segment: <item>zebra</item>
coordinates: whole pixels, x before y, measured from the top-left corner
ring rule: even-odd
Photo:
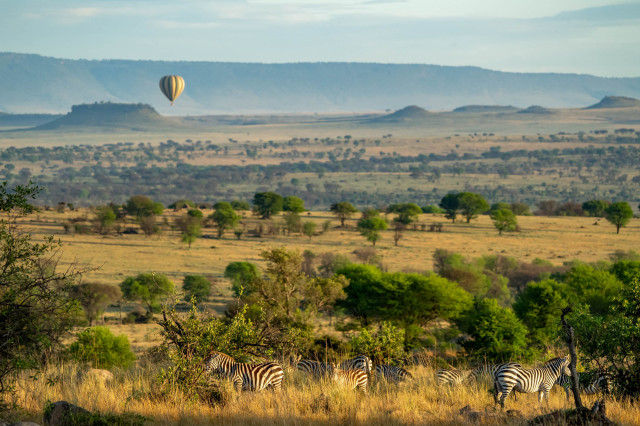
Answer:
[[[367,394],[368,374],[364,371],[360,369],[356,369],[344,370],[335,364],[332,364],[332,380],[341,385],[349,387],[351,389],[358,389]]]
[[[236,391],[240,392],[241,390],[260,391],[271,385],[275,391],[281,391],[284,378],[284,372],[282,367],[278,364],[273,362],[269,362],[257,364],[250,364],[238,363],[230,356],[219,352],[215,352],[205,360],[205,371],[209,373],[217,373],[233,382]]]
[[[511,362],[506,363],[496,364],[485,364],[475,367],[471,372],[469,379],[473,379],[477,382],[484,378],[489,379],[491,383],[495,383],[496,377],[497,372],[501,369],[506,366],[512,366],[521,367],[520,363]],[[494,397],[494,401],[497,401],[497,395],[498,391],[495,385],[493,389]],[[514,394],[513,392],[514,400],[517,400],[515,392]]]
[[[368,375],[370,375],[373,369],[373,364],[370,358],[365,355],[359,355],[354,358],[343,361],[339,366],[341,370],[353,370],[358,369],[364,371]]]
[[[606,381],[606,376],[602,375],[598,375],[588,386],[584,387],[583,385],[579,384],[579,389],[580,393],[587,395],[592,395],[600,393],[606,391],[607,384]],[[555,383],[563,388],[566,394],[567,399],[570,400],[570,395],[572,383],[571,382],[571,377],[564,374],[562,374]]]
[[[563,373],[569,376],[571,374],[568,368],[569,362],[568,357],[559,357],[549,361],[539,368],[527,369],[515,366],[504,366],[496,373],[495,386],[499,393],[501,394],[498,402],[504,409],[504,401],[513,390],[523,393],[527,393],[538,392],[538,399],[540,403],[544,397],[548,399],[548,394],[554,384]]]
[[[375,372],[377,376],[382,377],[388,381],[396,383],[407,380],[412,380],[413,376],[405,369],[400,367],[389,365],[384,364],[380,364],[375,366]]]
[[[309,374],[315,378],[321,378],[332,374],[332,366],[331,364],[310,360],[300,360],[296,365],[297,370]]]
[[[440,369],[436,371],[436,375],[437,385],[440,386],[447,384],[454,386],[459,385],[469,378],[473,370],[444,369]]]

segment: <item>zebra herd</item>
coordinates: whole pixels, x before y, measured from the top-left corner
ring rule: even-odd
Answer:
[[[571,385],[571,374],[568,367],[570,361],[568,357],[558,357],[550,360],[540,367],[528,369],[515,362],[497,364],[483,365],[470,370],[444,369],[437,370],[436,374],[437,384],[441,386],[447,384],[454,386],[470,381],[479,380],[483,377],[493,382],[494,386],[494,401],[504,408],[504,402],[513,391],[524,393],[538,392],[538,402],[549,398],[549,392],[554,385],[558,385],[564,388],[568,399]],[[605,377],[600,374],[589,386],[579,388],[583,394],[595,394],[603,391],[606,383]]]
[[[339,384],[352,389],[357,389],[365,393],[370,382],[372,374],[389,382],[398,383],[412,378],[411,374],[403,368],[384,364],[373,366],[371,359],[364,355],[360,355],[354,358],[346,360],[339,364],[332,364],[309,360],[301,360],[294,363],[295,369],[317,379],[327,378]],[[208,373],[218,374],[232,382],[236,391],[248,390],[253,391],[259,391],[270,387],[277,391],[281,391],[284,378],[284,370],[282,366],[274,362],[254,364],[237,363],[232,357],[219,352],[215,352],[204,361],[204,370]]]
[[[486,379],[494,383],[494,401],[503,407],[506,399],[512,392],[529,393],[538,392],[538,400],[548,399],[551,388],[555,385],[563,387],[568,397],[571,384],[568,357],[558,357],[550,360],[540,367],[528,369],[515,362],[483,365],[468,370],[448,369],[436,370],[436,382],[438,386],[449,385],[456,386],[464,383]],[[373,374],[378,379],[397,384],[414,378],[405,368],[383,364],[373,365],[372,360],[363,354],[354,358],[346,360],[338,364],[307,360],[292,361],[290,369],[299,371],[315,379],[328,379],[351,389],[357,389],[366,393]],[[281,391],[285,373],[283,367],[274,361],[256,364],[237,363],[232,357],[216,351],[204,361],[204,370],[209,373],[216,373],[232,382],[236,390],[260,391],[269,387],[277,391]],[[606,381],[604,376],[599,376],[589,386],[579,388],[584,394],[594,394],[603,391]]]

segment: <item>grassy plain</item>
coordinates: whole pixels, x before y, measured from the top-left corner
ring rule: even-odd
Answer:
[[[518,410],[514,417],[509,417],[504,413],[494,410],[493,398],[485,385],[467,385],[454,388],[435,386],[434,368],[422,366],[408,367],[416,380],[396,385],[376,381],[366,395],[325,382],[311,381],[300,373],[286,372],[283,390],[281,394],[270,392],[234,394],[228,385],[222,391],[227,396],[225,404],[212,406],[201,403],[191,403],[179,394],[161,395],[155,378],[159,368],[142,365],[130,371],[116,371],[114,382],[95,380],[81,381],[78,377],[79,366],[67,364],[50,368],[34,379],[24,376],[20,379],[14,399],[25,411],[22,420],[41,421],[43,408],[47,401],[65,400],[94,412],[122,414],[135,413],[151,419],[153,424],[203,425],[208,424],[241,425],[261,425],[269,423],[285,425],[389,425],[412,424],[465,425],[472,421],[459,411],[466,405],[487,415],[479,424],[497,424],[524,425],[528,419],[553,410],[571,408],[572,403],[567,400],[563,391],[557,387],[551,392],[549,403],[537,404],[537,394],[518,395],[517,402],[510,397],[505,404],[507,409]],[[640,425],[640,407],[626,401],[612,400],[607,402],[607,414],[610,419],[624,425]],[[584,404],[590,406],[595,402],[595,396],[583,396]]]

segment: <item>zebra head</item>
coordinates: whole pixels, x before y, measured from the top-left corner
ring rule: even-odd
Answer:
[[[551,367],[554,371],[558,373],[559,376],[565,375],[569,377],[572,375],[569,368],[570,360],[571,359],[567,356],[563,357],[552,358],[543,365]]]
[[[211,356],[204,360],[204,370],[208,373],[224,373],[226,370],[226,364],[228,363],[227,358],[231,358],[226,355],[222,353],[218,352],[214,352]]]

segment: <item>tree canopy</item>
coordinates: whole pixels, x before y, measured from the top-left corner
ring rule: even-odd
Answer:
[[[275,192],[262,192],[255,194],[253,199],[254,209],[259,216],[264,219],[268,219],[273,216],[277,214],[283,210],[283,197]]]

